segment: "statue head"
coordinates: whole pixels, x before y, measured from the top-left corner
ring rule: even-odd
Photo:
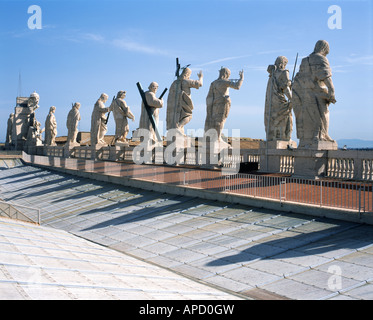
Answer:
[[[124,98],[126,95],[126,91],[122,90],[120,90],[119,92],[118,90],[117,97],[118,98]]]
[[[157,91],[158,87],[158,83],[154,82],[151,82],[151,83],[148,88],[151,92],[155,93]]]
[[[187,68],[184,68],[182,72],[180,77],[183,79],[189,79],[191,75],[192,72],[190,68],[186,67]]]
[[[34,91],[30,96],[30,98],[36,100],[34,101],[39,101],[40,97],[39,94],[38,94]]]
[[[14,113],[11,113],[9,117],[12,118],[14,118]]]
[[[278,69],[283,70],[284,70],[288,62],[288,59],[284,56],[278,56],[276,59],[275,64]]]
[[[328,42],[324,40],[320,40],[316,43],[313,54],[314,53],[319,53],[325,56],[328,54],[329,54],[330,50]]]
[[[34,91],[30,96],[27,103],[28,105],[28,107],[32,107],[36,106],[39,102],[39,98],[40,100],[39,94],[38,94]]]
[[[77,103],[74,103],[73,107],[77,109],[79,109],[81,105],[79,102],[75,102]]]
[[[106,93],[102,93],[100,96],[99,100],[103,101],[105,103],[108,99],[108,95]]]
[[[229,69],[224,67],[221,67],[220,71],[219,69],[219,78],[222,79],[228,79],[230,75],[230,73],[231,73]]]
[[[51,106],[49,111],[50,113],[54,113],[56,109],[56,107],[55,106]]]

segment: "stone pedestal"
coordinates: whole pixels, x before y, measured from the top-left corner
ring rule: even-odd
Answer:
[[[260,141],[260,148],[262,149],[266,148],[271,149],[290,149],[288,148],[292,149],[297,148],[297,144],[295,141],[291,140],[287,141],[288,140],[275,140],[273,141]]]
[[[125,147],[129,147],[129,143],[128,142],[116,141],[115,144],[115,146],[120,148],[123,147],[121,148]]]
[[[185,151],[192,147],[192,139],[176,129],[172,129],[167,131],[166,142],[167,140],[167,145],[164,152],[164,160],[167,164],[174,165],[185,164]]]
[[[139,129],[134,130],[132,132],[132,136],[131,140],[134,141],[140,141],[140,137],[141,137],[139,133]]]
[[[296,142],[292,140],[276,140],[272,141],[260,141],[260,172],[280,173],[290,173],[293,171],[289,169],[284,170],[285,166],[289,166],[292,165],[293,160],[293,150],[296,150],[297,146]],[[284,162],[289,164],[284,166]]]
[[[110,146],[109,149],[109,156],[108,160],[113,161],[117,161],[121,159],[124,159],[125,148],[126,146],[124,143],[123,145],[117,144],[114,146]],[[127,145],[128,147],[128,144]]]
[[[318,150],[320,151],[312,150],[299,150],[299,149],[294,152],[295,157],[294,168],[294,177],[297,177],[311,179],[316,179],[320,178],[325,177],[327,173],[328,157],[328,151],[324,150]]]
[[[75,157],[75,147],[81,146],[77,143],[66,143],[63,150],[63,154],[65,158]]]
[[[298,149],[317,150],[338,150],[338,146],[337,142],[333,141],[325,141],[305,140],[300,140],[299,144]]]
[[[21,150],[25,147],[29,128],[30,118],[32,111],[30,108],[21,106],[17,106],[16,108],[15,106],[15,113],[12,131],[12,140],[16,150]]]

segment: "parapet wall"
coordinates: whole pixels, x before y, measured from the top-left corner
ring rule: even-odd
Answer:
[[[239,152],[229,152],[223,157],[219,158],[219,167],[239,167],[239,164],[248,163],[256,163],[260,173],[279,173],[304,178],[328,178],[359,181],[373,181],[373,151],[359,150],[323,150],[317,151],[297,149],[290,150],[284,149],[272,149],[269,150],[263,149],[240,149]],[[89,146],[80,146],[69,149],[62,146],[38,146],[36,147],[26,147],[25,152],[29,154],[69,158],[133,162],[133,157],[134,147],[130,146],[117,147],[113,146],[103,147],[97,149]],[[189,149],[183,149],[179,164],[201,167],[205,165],[204,158],[197,150],[191,153]],[[165,148],[152,153],[151,163],[161,164],[165,163]]]
[[[180,166],[148,165],[143,165],[114,161],[107,161],[49,156],[30,155],[23,153],[23,161],[33,165],[84,177],[138,188],[207,199],[240,204],[288,212],[300,213],[357,222],[361,222],[373,224],[373,208],[372,183],[360,182],[349,182],[301,179],[282,176],[243,174],[224,175],[220,170],[204,170],[196,168],[188,168]]]

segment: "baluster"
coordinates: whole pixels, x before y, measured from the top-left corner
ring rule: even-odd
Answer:
[[[346,178],[346,159],[341,159],[341,166],[342,172],[341,170],[342,178]]]
[[[336,177],[339,178],[341,177],[341,159],[336,159]]]
[[[331,171],[332,160],[333,159],[329,158],[327,164],[327,177],[331,177],[331,173],[332,169]]]
[[[363,171],[362,178],[363,180],[367,180],[368,179],[367,170],[367,162],[369,161],[364,159],[363,162]]]
[[[336,165],[337,167],[336,159],[332,159],[331,170],[331,177],[335,178],[336,176]]]

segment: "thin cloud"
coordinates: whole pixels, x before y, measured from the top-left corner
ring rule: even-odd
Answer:
[[[117,39],[111,40],[106,38],[100,34],[96,33],[77,33],[77,36],[70,36],[66,39],[70,41],[79,42],[84,42],[86,41],[95,42],[99,44],[103,44],[110,45],[123,50],[131,52],[136,52],[145,54],[154,55],[168,56],[170,55],[167,51],[138,42],[131,39],[130,38],[126,39]]]
[[[93,33],[84,33],[79,36],[84,40],[86,40],[98,42],[104,42],[105,40],[105,39],[102,35]]]
[[[267,51],[262,51],[255,54],[251,54],[236,56],[226,57],[214,60],[198,65],[200,67],[223,62],[228,61],[234,60],[251,57],[256,56],[271,54],[282,52],[282,53],[286,51],[287,50],[269,50]],[[258,68],[262,69],[264,67],[258,67]]]
[[[197,65],[200,67],[204,66],[218,63],[227,61],[239,59],[248,57],[252,56],[251,53],[250,55],[246,55],[238,56],[227,57],[211,61],[201,64]]]
[[[361,56],[354,54],[349,57],[346,58],[346,61],[351,64],[355,65],[359,64],[360,65],[373,65],[373,55],[369,55]]]
[[[168,52],[155,47],[150,46],[142,44],[138,42],[132,40],[122,39],[116,39],[112,41],[111,40],[112,46],[113,45],[126,51],[143,53],[153,55],[158,55],[169,56]]]

